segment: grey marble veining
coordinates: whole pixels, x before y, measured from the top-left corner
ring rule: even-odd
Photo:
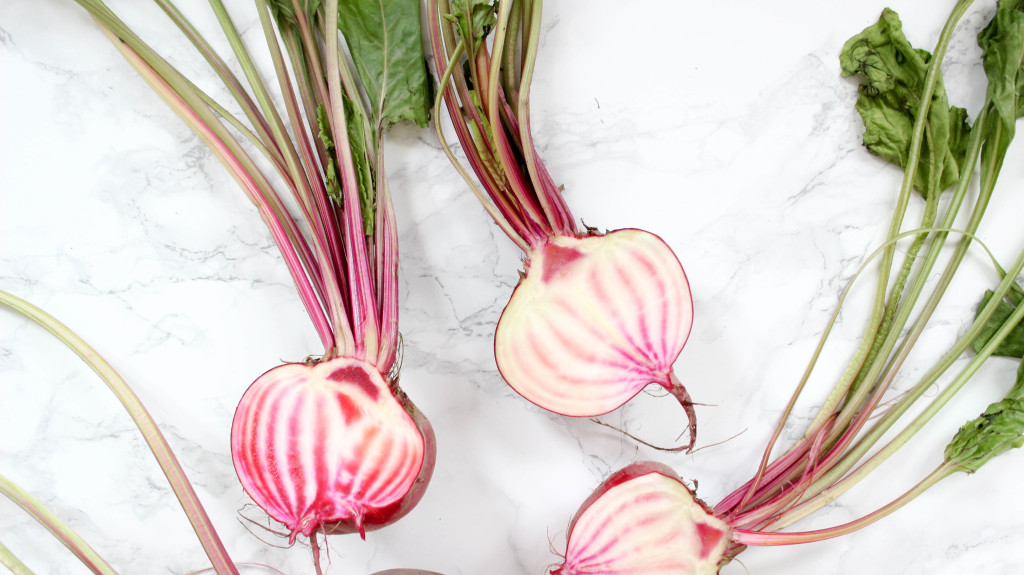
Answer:
[[[659,459],[698,485],[698,496],[714,503],[748,477],[834,306],[859,266],[884,237],[900,175],[861,149],[854,84],[839,77],[837,57],[844,40],[874,21],[884,4],[860,1],[621,2],[549,0],[532,99],[533,132],[541,155],[577,217],[602,230],[637,226],[661,235],[678,253],[694,290],[696,323],[675,369],[699,403],[700,445],[722,443],[688,456],[656,453],[588,420],[562,418],[528,404],[499,379],[491,353],[493,327],[518,278],[522,255],[490,221],[447,161],[432,130],[399,127],[388,136],[385,159],[397,210],[401,247],[402,384],[437,429],[439,462],[426,497],[408,517],[380,533],[330,538],[330,573],[364,574],[393,567],[418,567],[455,575],[539,575],[558,559],[572,513],[605,475],[637,459]],[[43,307],[74,329],[116,365],[160,423],[235,560],[249,573],[312,574],[308,545],[287,546],[239,487],[229,458],[228,433],[236,399],[265,369],[318,352],[320,344],[273,243],[251,204],[200,141],[159,101],[71,0],[8,0],[0,8],[0,286]],[[196,573],[209,564],[180,508],[130,420],[101,382],[53,338],[9,312],[0,312],[0,472],[45,502],[123,573]],[[1024,501],[1017,486],[1024,471],[1024,454],[1010,453],[970,477],[956,475],[884,521],[848,537],[797,548],[750,549],[724,570],[725,575],[1016,573],[1024,562]],[[933,468],[952,432],[1010,386],[1014,365],[992,361],[958,401],[891,465],[798,527],[811,529],[850,521],[888,501]],[[978,294],[995,279],[980,252],[965,264],[965,272],[897,387],[905,388],[967,324]],[[1012,147],[982,237],[1004,263],[1022,249],[1023,147]],[[84,573],[71,555],[9,501],[1,500],[0,539],[39,573]],[[661,443],[672,442],[685,425],[675,402],[653,390],[601,420]],[[984,0],[966,16],[945,68],[952,99],[975,113],[983,94],[965,83],[980,80],[973,35],[994,5]],[[111,3],[149,40],[207,86],[212,76],[159,12],[145,2]],[[816,394],[796,412],[805,421],[859,338],[870,279],[855,290],[821,362]],[[892,1],[914,45],[930,49],[953,2]],[[257,44],[261,34],[246,1],[227,2],[247,40]],[[213,39],[219,34],[201,1],[182,6]]]

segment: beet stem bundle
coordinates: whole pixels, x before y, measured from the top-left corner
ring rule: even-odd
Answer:
[[[1024,291],[1017,281],[1024,269],[1024,252],[1005,270],[992,258],[1001,280],[981,301],[972,325],[911,388],[890,399],[893,382],[944,297],[971,245],[979,245],[977,234],[1024,105],[1024,0],[999,1],[993,20],[977,35],[989,83],[985,102],[971,125],[964,110],[948,104],[940,67],[958,22],[973,2],[961,0],[954,6],[932,54],[911,47],[896,13],[886,9],[877,22],[846,42],[840,58],[844,75],[857,76],[861,83],[857,109],[865,124],[864,144],[871,152],[903,168],[904,176],[886,241],[864,264],[880,263],[874,302],[860,346],[801,438],[782,453],[772,455],[843,305],[836,309],[751,478],[712,508],[705,506],[669,467],[647,462],[633,464],[610,477],[580,509],[570,527],[564,564],[551,572],[566,575],[599,572],[611,575],[630,573],[714,574],[748,546],[797,545],[844,535],[882,519],[955,472],[973,473],[998,454],[1024,445],[1024,361],[1008,394],[960,429],[946,447],[942,462],[912,487],[881,508],[846,524],[804,532],[782,531],[837,498],[902,449],[970,380],[992,356],[1024,357]],[[607,509],[628,509],[654,497],[676,502],[650,511],[639,528],[636,516],[608,514]],[[924,201],[920,226],[904,232],[904,218],[916,191]],[[641,541],[665,539],[657,552],[639,556],[619,552]],[[960,237],[937,280],[932,274],[951,233]],[[978,192],[963,230],[953,227],[974,183]],[[942,378],[970,349],[975,353],[954,376]],[[897,243],[912,240],[895,274]],[[941,391],[921,407],[917,402],[936,387]]]
[[[421,498],[432,474],[436,448],[432,427],[398,385],[398,346],[397,227],[381,156],[383,133],[393,123],[409,119],[425,127],[430,105],[430,85],[421,43],[417,0],[400,0],[385,6],[378,2],[259,0],[254,1],[283,105],[283,112],[220,0],[210,2],[245,79],[243,83],[170,0],[155,0],[216,72],[242,116],[228,112],[154,51],[99,0],[78,0],[142,77],[208,146],[253,202],[281,252],[301,300],[323,344],[323,354],[268,370],[242,394],[232,427],[231,446],[236,472],[246,492],[272,517],[285,525],[292,543],[299,534],[309,538],[317,558],[317,534],[364,532],[389,525],[410,511]],[[277,173],[278,186],[265,176],[247,150],[256,149]],[[341,50],[339,28],[352,59]]]
[[[688,417],[688,443],[671,450],[692,450],[696,441],[696,414],[689,393],[671,370],[691,330],[693,310],[689,284],[678,258],[660,237],[639,229],[622,229],[602,234],[592,228],[579,229],[559,189],[539,157],[532,137],[529,92],[537,57],[542,7],[541,0],[503,0],[493,3],[482,0],[428,0],[431,45],[440,86],[435,106],[436,131],[448,157],[499,228],[525,253],[524,271],[496,327],[494,349],[497,367],[505,381],[523,397],[544,409],[569,416],[592,417],[616,410],[651,383],[662,386],[679,402]],[[445,139],[440,119],[442,101],[473,175],[462,166]]]

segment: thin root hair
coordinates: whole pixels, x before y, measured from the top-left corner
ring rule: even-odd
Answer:
[[[642,439],[618,427],[608,423],[603,422],[596,418],[591,418],[590,421],[614,430],[622,434],[643,445],[660,451],[676,453],[682,452],[688,450],[687,446],[666,447],[657,445]],[[690,430],[687,429],[680,433],[676,439],[679,439]]]
[[[692,450],[691,453],[693,453],[709,448],[715,447],[729,442],[735,439],[748,431],[748,427],[734,434],[734,435],[720,441],[703,446]]]
[[[553,538],[549,530],[547,535],[549,550],[553,555],[560,557],[562,561],[561,563],[564,564],[566,560],[566,555],[558,550],[555,546]],[[549,574],[555,568],[559,566],[559,562],[553,562],[545,566],[544,571],[545,574]]]
[[[290,536],[286,533],[278,531],[267,525],[266,525],[239,512],[240,517],[238,520],[241,525],[255,537],[264,543],[275,548],[286,549],[291,547],[291,545],[282,545],[273,543],[265,539],[252,529],[250,525],[258,527],[266,532],[286,540]]]

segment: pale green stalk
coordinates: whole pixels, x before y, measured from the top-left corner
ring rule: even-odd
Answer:
[[[259,135],[253,133],[230,113],[225,110],[211,98],[203,98],[220,116],[242,132],[254,145],[258,146],[275,165],[281,166],[282,172],[285,161],[277,144],[270,132],[269,125],[243,86],[231,71],[229,67],[200,33],[172,2],[166,0],[154,0],[179,28],[204,57],[221,80]],[[201,95],[206,96],[204,92],[197,90]]]
[[[335,348],[335,336],[322,305],[324,289],[321,276],[307,275],[304,270],[317,269],[313,264],[314,257],[295,222],[267,179],[227,129],[188,87],[178,80],[178,75],[144,43],[139,40],[115,17],[101,18],[106,7],[97,8],[92,0],[79,0],[96,18],[101,30],[110,38],[113,44],[151,87],[210,148],[260,211],[283,255],[305,307],[327,351]]]
[[[494,204],[476,182],[455,155],[443,133],[442,123],[435,121],[435,131],[441,146],[451,163],[488,214],[501,229],[510,238],[525,252],[529,252],[529,245],[519,236]],[[443,72],[439,82],[439,86],[433,109],[433,118],[439,118],[443,101],[443,92],[450,82],[453,74],[465,49],[465,43],[460,41],[451,55],[451,62]]]
[[[290,176],[290,183],[297,185],[303,181],[300,164],[287,130],[274,102],[237,30],[221,0],[210,0],[210,4],[241,68],[268,123],[276,145],[283,148],[282,151],[287,167],[286,173]],[[299,201],[306,200],[297,194]]]
[[[921,382],[901,397],[871,428],[830,470],[822,479],[814,482],[799,499],[805,500],[830,487],[829,479],[835,481],[852,468],[913,403],[938,379],[969,346],[970,341],[962,341],[931,369]],[[975,237],[990,194],[982,193],[977,202],[965,230],[960,230],[961,239],[943,272],[896,353],[886,364],[886,373],[880,379],[875,395],[883,393],[891,383],[916,341],[923,332]],[[928,281],[928,273],[937,261],[969,187],[982,144],[982,130],[973,131],[966,155],[965,170],[957,184],[940,228],[926,231],[934,235],[923,264],[907,295],[907,301],[916,302]],[[905,325],[914,306],[903,305],[893,320],[897,325]],[[983,109],[976,124],[980,125],[987,116],[987,109]],[[994,265],[999,265],[989,253]],[[898,338],[899,332],[889,335]]]
[[[906,428],[854,472],[829,487],[819,495],[788,511],[782,519],[773,525],[772,529],[781,529],[803,518],[831,502],[865,477],[901,448],[920,429],[938,413],[973,376],[1018,323],[1024,320],[1024,305],[1017,307],[1011,315],[980,351],[957,376]],[[989,303],[988,310],[993,310],[1005,294],[1009,292],[1018,275],[1024,268],[1024,252],[1021,253],[1012,270],[999,285]],[[929,486],[957,471],[956,467],[942,464],[929,477]],[[969,332],[959,341],[964,343],[963,348],[970,344],[975,334]],[[985,317],[971,325],[979,331],[983,326]],[[923,491],[918,485],[912,492],[911,499]],[[965,349],[954,349],[948,355],[961,355]]]
[[[127,383],[104,358],[69,328],[41,309],[22,299],[0,289],[0,304],[16,311],[50,332],[81,358],[104,382],[125,408],[142,435],[168,480],[172,489],[186,513],[217,574],[237,574],[237,571],[204,508],[177,459],[155,421]]]
[[[34,575],[34,573],[22,562],[0,541],[0,565],[8,568],[13,575]]]
[[[976,355],[965,369],[927,408],[880,451],[859,467],[856,472],[844,478],[844,474],[872,447],[900,416],[968,349],[998,305],[999,301],[1014,288],[1016,279],[1024,270],[1024,251],[1007,271],[986,307],[981,310],[969,329],[943,357],[883,418],[844,458],[842,462],[834,467],[811,486],[802,499],[809,500],[815,495],[824,491],[828,492],[826,499],[832,499],[853,486],[909,440],[966,382],[969,378],[991,354],[996,346],[990,341],[983,350]],[[1018,321],[1010,318],[998,333],[1006,332],[999,338],[1000,342]],[[971,240],[968,235],[960,243],[964,247]],[[1023,306],[1019,306],[1015,313],[1022,312]],[[787,519],[786,524],[796,521]]]
[[[799,544],[816,542],[849,534],[865,527],[891,514],[905,505],[949,475],[948,466],[943,465],[931,473],[922,481],[893,501],[872,513],[850,522],[834,527],[804,532],[790,532],[784,533],[741,530],[735,530],[732,535],[733,541],[742,545],[770,546]]]
[[[522,69],[517,101],[517,118],[523,156],[533,187],[537,192],[537,196],[546,219],[553,228],[563,232],[565,227],[549,195],[544,191],[545,187],[539,173],[537,159],[530,126],[530,105],[529,94],[536,63],[541,26],[542,0],[537,0],[526,14],[530,17],[529,25],[524,28],[523,32],[527,37],[522,56]]]
[[[81,561],[85,566],[98,575],[116,575],[116,571],[90,546],[66,524],[30,494],[0,474],[0,492],[28,513],[50,532]],[[19,571],[12,569],[15,573]]]
[[[505,132],[501,127],[503,106],[499,99],[501,70],[498,64],[501,60],[508,32],[511,2],[499,2],[497,20],[493,33],[493,54],[488,60],[492,64],[488,71],[486,101],[487,118],[492,127],[491,133],[497,153],[497,161],[503,166],[515,166],[517,162]],[[514,173],[508,173],[507,184],[515,190],[512,195],[517,198],[521,198],[520,207],[532,222],[549,221],[538,209],[544,209],[543,205],[537,206],[529,200],[530,194],[524,188],[525,182],[521,181]],[[544,197],[539,192],[538,197]]]
[[[901,364],[909,354],[914,342],[919,338],[949,285],[973,241],[992,192],[992,187],[983,186],[963,234],[937,283],[896,354],[887,365],[887,372],[883,379],[886,387],[893,379]],[[854,447],[843,458],[826,477],[836,480],[853,467],[856,463],[909,408],[955,361],[969,347],[971,337],[966,335],[940,360],[916,386],[901,397]],[[972,133],[966,156],[965,166],[969,166],[958,183],[943,223],[944,226],[952,226],[971,181],[975,165],[980,154],[982,139],[982,130]],[[928,278],[927,270],[931,270],[944,245],[947,232],[936,232],[935,238],[929,249],[922,269],[911,288],[909,296],[910,301],[916,301]],[[828,486],[824,477],[810,488],[802,499],[807,499]],[[901,325],[905,324],[912,307],[907,305],[896,320]],[[975,125],[982,125],[989,112],[986,108],[981,111]]]
[[[895,244],[890,244],[885,248],[876,287],[874,301],[864,336],[850,363],[808,427],[802,439],[794,448],[806,441],[812,441],[826,420],[834,414],[841,403],[847,402],[833,426],[834,430],[844,430],[853,418],[870,390],[870,386],[862,386],[848,396],[874,346],[885,312],[886,293],[895,252]],[[907,162],[899,195],[888,235],[890,239],[898,235],[912,193],[928,115],[928,109],[938,81],[940,66],[957,24],[974,0],[959,0],[943,28],[929,65],[922,94],[922,106],[916,119]],[[798,398],[808,381],[828,335],[828,330],[822,336],[809,364],[805,370],[764,451],[752,484],[747,494],[738,507],[742,508],[757,490],[771,457],[771,453]],[[874,361],[863,378],[873,382],[883,370],[884,362]],[[882,357],[887,357],[895,343],[895,339],[884,348]],[[898,335],[903,327],[889,325],[889,329]]]
[[[519,0],[512,3],[509,28],[502,53],[501,68],[501,85],[509,101],[519,101],[519,86],[516,82],[517,56],[518,56],[516,47],[521,32],[526,42],[529,32],[528,27],[522,27],[523,1]],[[525,52],[521,57],[525,59]]]
[[[959,0],[943,27],[929,63],[921,98],[921,108],[916,118],[906,167],[888,237],[893,237],[898,234],[911,196],[924,139],[925,128],[928,118],[928,111],[939,77],[941,65],[957,24],[974,0]],[[880,275],[876,289],[875,307],[872,313],[869,331],[874,332],[882,318],[886,291],[896,247],[892,245],[886,252],[880,265]],[[826,417],[832,414],[837,406],[843,401],[853,383],[853,378],[860,371],[859,367],[852,374],[848,372],[830,395],[808,429],[813,429]],[[865,378],[870,381],[876,379],[883,366],[876,362],[869,369]],[[856,392],[846,405],[858,405],[866,394],[867,388]],[[854,412],[853,408],[842,410],[838,427],[852,419]],[[878,336],[872,335],[865,338],[870,344]],[[889,329],[899,332],[903,326],[896,326]],[[884,357],[888,355],[884,349],[880,356]]]

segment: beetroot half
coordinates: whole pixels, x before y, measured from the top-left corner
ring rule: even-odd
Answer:
[[[639,462],[630,465],[609,476],[582,505],[570,524],[564,562],[550,570],[551,575],[712,575],[716,574],[730,540],[730,526],[714,515],[670,468],[657,462]]]
[[[685,389],[675,380],[671,370],[691,331],[693,309],[687,277],[673,251],[657,236],[642,230],[626,229],[603,234],[578,237],[555,236],[532,252],[525,275],[516,288],[497,325],[494,344],[497,365],[506,382],[525,398],[551,411],[573,416],[599,416],[618,408],[651,383],[658,383],[674,394],[685,394]],[[692,410],[686,395],[684,405]]]

